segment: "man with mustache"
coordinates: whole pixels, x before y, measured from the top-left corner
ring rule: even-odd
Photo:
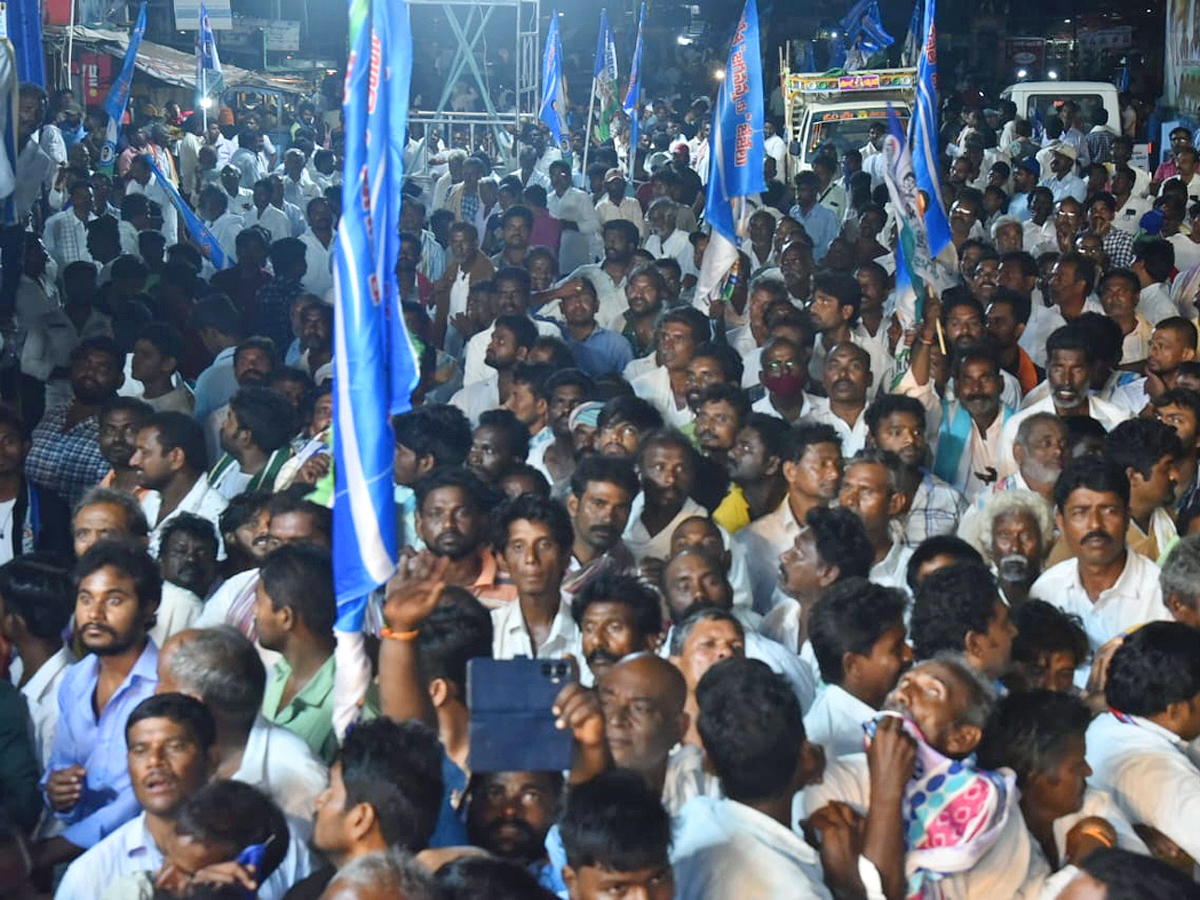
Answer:
[[[416,484],[417,510],[415,520],[416,530],[425,546],[435,557],[448,559],[448,564],[443,577],[446,583],[464,588],[489,608],[497,608],[515,600],[517,595],[515,587],[500,571],[498,561],[488,545],[488,512],[498,501],[495,491],[467,469],[447,467],[435,470]]]
[[[753,522],[777,509],[787,493],[787,483],[782,474],[782,451],[789,428],[788,423],[776,416],[752,411],[745,418],[727,454],[727,467],[731,484],[727,494],[713,514],[713,520],[732,535]]]
[[[572,595],[582,590],[592,580],[608,573],[627,574],[636,571],[636,561],[621,539],[629,520],[632,502],[641,487],[632,464],[624,460],[592,454],[582,459],[571,478],[571,487],[565,504],[571,519],[574,538],[571,551],[571,558],[563,584],[563,592]]]
[[[633,653],[653,651],[661,640],[663,625],[661,605],[657,595],[633,575],[603,574],[587,583],[575,596],[571,605],[571,614],[580,630],[582,656],[594,681],[601,679],[617,662]],[[582,673],[587,684],[586,673]]]
[[[669,554],[671,537],[676,527],[685,519],[698,515],[705,516],[708,512],[689,496],[693,489],[696,469],[695,452],[690,443],[678,431],[664,428],[646,437],[642,442],[638,458],[638,468],[641,480],[642,493],[634,499],[624,537],[625,543],[639,564],[648,558],[665,559]]]
[[[1126,546],[1156,561],[1179,536],[1172,514],[1176,491],[1176,463],[1183,454],[1183,446],[1174,428],[1155,419],[1137,418],[1121,423],[1105,438],[1104,457],[1123,468],[1130,482],[1129,525],[1126,537]]]
[[[854,343],[846,342],[833,346],[825,358],[823,368],[823,384],[826,397],[814,399],[810,417],[813,421],[830,425],[840,436],[843,454],[852,455],[865,447],[867,432],[865,413],[868,397],[873,380],[871,358],[867,351]]]
[[[809,362],[809,375],[814,380],[823,378],[826,371],[826,358],[839,346],[849,343],[862,348],[868,358],[867,372],[875,377],[866,380],[872,395],[890,389],[894,365],[891,355],[883,341],[870,335],[859,319],[863,294],[854,275],[830,271],[816,273],[812,280],[812,299],[807,311],[818,333]]]
[[[1077,325],[1067,325],[1056,330],[1047,341],[1047,373],[1048,395],[1011,416],[1004,423],[1000,436],[1000,458],[998,466],[1003,475],[1011,474],[1017,467],[1013,447],[1020,424],[1029,416],[1042,412],[1053,413],[1058,416],[1086,416],[1097,419],[1108,431],[1130,416],[1113,404],[1091,395],[1090,390],[1096,361],[1093,343],[1087,330]]]
[[[781,555],[791,546],[802,529],[808,511],[813,508],[827,506],[837,496],[842,474],[841,438],[831,425],[809,423],[795,427],[789,432],[782,456],[782,472],[787,485],[787,494],[776,510],[759,519],[737,533],[734,540],[744,545],[755,609],[761,613],[768,613],[773,605]]]
[[[129,464],[135,452],[137,433],[145,422],[154,412],[152,407],[136,398],[116,396],[106,403],[100,414],[98,443],[101,454],[113,468],[101,481],[100,486],[123,490],[140,498],[147,492],[139,483],[137,471]]]
[[[514,862],[537,873],[549,865],[545,842],[546,836],[557,817],[564,789],[562,774],[555,772],[510,771],[479,773],[471,780],[466,827],[470,843],[500,858]]]
[[[79,639],[87,655],[65,672],[59,692],[60,716],[53,746],[42,782],[50,808],[65,826],[62,833],[33,847],[35,866],[42,867],[70,861],[136,814],[137,806],[125,757],[121,752],[123,730],[133,708],[156,690],[158,649],[148,637],[161,597],[161,576],[155,563],[140,546],[116,541],[102,541],[83,555],[76,568],[77,586],[74,618]]]
[[[953,366],[956,390],[938,398],[930,374],[930,345],[936,338],[927,325],[913,353],[913,365],[898,386],[899,391],[914,397],[925,407],[930,428],[935,429],[933,474],[951,485],[971,501],[984,489],[997,481],[999,474],[1002,434],[1005,423],[1013,414],[1014,408],[1002,401],[1003,375],[994,341],[963,345],[956,348]]]
[[[48,410],[33,431],[31,447],[25,462],[26,474],[35,485],[58,494],[68,505],[75,505],[87,489],[97,484],[110,471],[110,464],[101,454],[98,443],[100,410],[124,382],[123,367],[125,355],[110,337],[93,337],[80,342],[71,355],[70,381],[73,398],[69,403]]]
[[[201,516],[219,530],[219,517],[227,505],[226,499],[209,486],[206,476],[205,437],[202,428],[191,416],[178,412],[155,413],[139,429],[130,465],[137,472],[139,484],[148,492],[140,500],[151,528],[149,552],[154,556],[158,556],[163,527],[179,514],[188,513]],[[224,558],[223,547],[218,540],[218,558]]]
[[[1086,457],[1068,461],[1054,488],[1058,527],[1073,557],[1050,568],[1033,584],[1030,594],[1082,619],[1093,651],[1134,626],[1150,621],[1170,619],[1159,584],[1159,567],[1145,556],[1127,548],[1126,539],[1129,517],[1130,485],[1124,470],[1109,461]]]
[[[843,803],[865,820],[863,856],[874,865],[886,896],[905,896],[907,871],[927,885],[930,878],[939,878],[940,890],[950,897],[977,898],[1036,896],[1051,872],[1042,855],[1036,851],[1017,807],[1017,791],[1000,790],[994,776],[976,769],[971,757],[981,740],[995,703],[995,693],[962,659],[949,656],[920,663],[902,675],[882,707],[891,714],[872,720],[868,751],[842,757],[826,765],[822,783],[805,788],[805,809],[820,813],[828,804]],[[925,798],[935,797],[934,810],[951,809],[960,797],[934,774],[949,771],[959,772],[964,787],[970,782],[995,797],[995,812],[979,837],[959,839],[943,848],[940,853],[962,858],[952,870],[932,868],[938,863],[921,852],[928,847],[921,824],[929,822]],[[918,757],[922,769],[913,770]]]
[[[902,480],[905,476],[902,462],[893,454],[876,449],[862,451],[847,462],[838,496],[838,503],[861,518],[873,550],[873,559],[869,578],[876,583],[903,589],[908,559],[913,551],[900,540],[892,523],[906,501]]]

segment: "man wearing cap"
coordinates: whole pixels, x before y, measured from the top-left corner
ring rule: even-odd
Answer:
[[[1086,195],[1086,184],[1075,172],[1075,163],[1078,156],[1077,148],[1072,144],[1063,142],[1054,148],[1049,167],[1052,173],[1043,179],[1042,184],[1051,190],[1055,203],[1067,197],[1071,197],[1082,204]]]
[[[610,168],[605,173],[603,182],[605,195],[597,202],[595,207],[601,226],[614,219],[626,219],[636,226],[642,239],[647,235],[641,206],[636,199],[625,195],[627,183],[622,170],[618,168]]]
[[[1041,175],[1041,166],[1034,157],[1027,157],[1014,162],[1012,171],[1013,183],[1013,195],[1009,203],[1008,215],[1012,216],[1022,223],[1028,221],[1033,217],[1029,207],[1029,194],[1037,185]]]

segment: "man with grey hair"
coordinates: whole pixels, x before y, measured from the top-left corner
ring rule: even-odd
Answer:
[[[978,515],[972,519],[970,532],[959,529],[959,535],[978,549],[991,566],[997,577],[1001,592],[1009,605],[1015,607],[1028,599],[1028,591],[1043,569],[1044,563],[1057,535],[1053,508],[1042,496],[1031,491],[1016,489],[987,495]]]
[[[678,204],[668,197],[660,197],[651,203],[647,212],[648,235],[643,244],[644,249],[660,259],[667,257],[675,259],[681,267],[681,277],[694,276],[698,273],[694,264],[694,250],[689,239],[689,234],[677,227]]]
[[[1159,577],[1164,603],[1174,619],[1200,631],[1200,535],[1189,535],[1181,538],[1170,550],[1162,564]]]
[[[75,508],[71,525],[74,550],[77,559],[101,539],[124,538],[148,547],[149,537],[149,524],[139,502],[130,494],[117,489],[96,487],[86,493]]]
[[[321,897],[325,900],[437,900],[441,895],[436,885],[412,857],[394,850],[361,856],[340,870]]]
[[[927,854],[914,869],[922,878],[937,878],[945,896],[972,898],[1037,896],[1051,873],[1043,855],[1035,849],[1017,806],[1018,793],[998,776],[977,769],[971,758],[980,742],[996,701],[995,691],[959,656],[947,653],[918,664],[902,675],[884,703],[883,712],[868,724],[868,752],[841,757],[827,765],[822,782],[804,789],[805,808],[814,815],[832,802],[845,803],[867,820],[863,856],[874,865],[875,885],[865,884],[889,895],[904,891],[907,856],[925,849],[906,822],[931,823],[929,817],[960,803],[962,792],[947,788],[946,772],[953,771],[960,789],[991,796],[994,801],[989,820],[976,837],[962,838],[943,850],[974,864],[941,872]]]
[[[159,692],[180,692],[202,701],[212,713],[216,724],[218,758],[215,776],[240,780],[266,791],[285,812],[307,822],[311,821],[317,797],[327,787],[327,770],[302,740],[291,732],[266,720],[260,713],[267,676],[254,644],[231,625],[213,628],[182,630],[163,643],[158,660]]]

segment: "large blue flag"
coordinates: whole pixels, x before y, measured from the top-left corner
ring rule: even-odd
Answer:
[[[918,72],[916,108],[911,120],[909,142],[917,185],[924,194],[924,215],[931,253],[935,258],[951,243],[951,235],[940,188],[938,157],[938,111],[936,0],[926,0],[922,36],[922,46],[917,65]]]
[[[606,9],[602,8],[601,13],[593,80],[593,89],[595,96],[600,102],[600,115],[596,138],[602,142],[609,139],[611,117],[618,107],[617,89],[618,71],[614,37],[607,18]],[[590,143],[592,134],[587,137]]]
[[[111,175],[114,169],[119,128],[128,104],[136,58],[146,27],[147,5],[146,0],[142,0],[121,68],[102,107],[108,117],[105,141],[101,149],[99,171]]]
[[[878,0],[857,0],[840,23],[850,46],[860,41],[863,54],[868,57],[894,43],[894,38],[883,28]]]
[[[185,201],[171,182],[158,168],[152,155],[146,154],[141,156],[171,199],[189,236],[202,250],[207,249],[207,255],[214,268],[221,270],[232,264],[231,260],[227,259],[216,238],[208,228]]]
[[[205,3],[201,3],[199,14],[199,27],[196,40],[196,106],[204,110],[205,122],[207,119],[207,100],[213,94],[220,95],[224,89],[223,74],[213,32]]]
[[[17,80],[42,86],[46,86],[44,49],[42,33],[42,4],[37,0],[13,0],[6,5],[7,16],[6,29],[15,57]]]
[[[394,273],[398,229],[403,143],[412,60],[412,42],[408,6],[400,0],[350,0],[350,47],[343,101],[346,140],[342,192],[342,213],[335,250],[334,363],[334,578],[339,610],[337,630],[354,633],[361,628],[368,594],[393,574],[397,544],[392,461],[394,446],[389,414],[405,410],[417,379],[417,365],[399,308]]]
[[[917,64],[918,56],[922,48],[922,42],[920,34],[922,23],[922,0],[915,0],[913,11],[905,38],[900,61],[902,67],[911,67]]]
[[[567,100],[563,70],[563,55],[559,32],[557,10],[552,10],[545,48],[543,63],[543,91],[539,117],[549,128],[556,146],[560,145],[567,130],[566,105]]]
[[[628,161],[631,183],[634,177],[634,168],[639,137],[640,110],[640,74],[646,6],[644,0],[640,9],[635,45],[631,63],[630,78],[623,104],[623,109],[630,122]]]
[[[765,191],[763,137],[764,115],[764,91],[756,0],[748,0],[734,33],[725,74],[714,106],[710,140],[711,169],[707,187],[705,219],[712,230],[702,262],[694,296],[702,299],[712,296],[738,259],[739,245],[738,226],[746,220],[745,196]]]

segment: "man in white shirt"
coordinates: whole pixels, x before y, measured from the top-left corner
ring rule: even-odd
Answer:
[[[570,165],[560,159],[550,164],[549,171],[552,187],[547,196],[547,208],[551,216],[559,220],[563,228],[560,246],[560,269],[569,271],[594,260],[599,250],[599,233],[600,223],[590,194],[572,186]]]
[[[613,168],[606,171],[603,182],[605,194],[596,204],[596,212],[601,225],[613,220],[624,219],[634,224],[641,236],[645,236],[646,228],[641,207],[636,198],[625,196],[627,184],[623,171],[617,168]]]
[[[698,728],[707,756],[720,781],[724,798],[696,797],[678,815],[672,854],[679,900],[733,900],[744,897],[784,897],[808,900],[831,898],[830,884],[836,889],[858,882],[857,861],[852,855],[819,854],[792,827],[792,802],[796,792],[820,780],[821,754],[806,738],[800,706],[785,681],[757,660],[727,659],[710,668],[697,686]],[[836,827],[832,818],[822,821],[822,829],[851,828],[846,820]],[[826,841],[823,846],[831,850],[838,842]]]
[[[894,714],[878,720],[867,753],[841,757],[826,766],[822,783],[807,788],[803,794],[806,812],[818,814],[831,802],[847,803],[858,815],[867,816],[865,846],[873,848],[859,858],[859,872],[870,897],[904,890],[907,871],[916,870],[936,879],[943,896],[965,900],[991,900],[995,898],[1037,898],[1051,870],[1026,828],[1017,803],[1018,793],[1007,785],[1002,789],[993,777],[975,770],[969,759],[981,740],[995,702],[993,691],[960,660],[948,658],[921,663],[904,673],[883,706]],[[991,822],[980,824],[979,837],[940,850],[963,864],[937,869],[937,860],[924,853],[925,844],[914,848],[904,823],[930,815],[918,801],[937,793],[935,809],[941,811],[943,799],[953,804],[955,797],[942,795],[929,773],[951,767],[974,780],[996,799]],[[923,762],[920,776],[913,769],[917,757]]]
[[[825,378],[826,356],[839,344],[850,343],[862,348],[869,357],[868,397],[889,391],[893,379],[894,361],[886,345],[868,332],[859,319],[863,294],[855,277],[831,271],[823,271],[816,274],[812,279],[811,301],[808,312],[818,332],[809,363],[809,374],[814,381]],[[786,258],[794,252],[788,244],[781,255]],[[796,296],[801,301],[807,298]],[[854,452],[845,448],[843,452]]]
[[[765,153],[776,162],[776,180],[785,183],[785,163],[787,151],[787,146],[783,138],[777,132],[775,122],[769,119],[764,121],[764,136],[763,145]]]
[[[896,519],[907,499],[901,485],[903,465],[895,455],[874,449],[866,449],[847,461],[838,498],[839,505],[852,511],[862,520],[874,552],[870,578],[872,582],[902,589],[906,588],[906,566],[913,549],[904,544],[902,527]]]
[[[283,164],[273,173],[282,178],[284,186],[284,199],[304,210],[309,201],[322,194],[321,189],[313,180],[306,167],[306,162],[303,151],[293,147],[285,153]]]
[[[1069,196],[1082,204],[1086,193],[1086,184],[1075,172],[1075,163],[1078,156],[1078,149],[1073,144],[1063,143],[1055,147],[1049,164],[1051,174],[1042,179],[1042,185],[1050,188],[1055,203]]]
[[[1077,325],[1062,326],[1052,334],[1047,344],[1047,373],[1048,395],[1011,416],[1005,421],[1000,438],[1000,474],[1008,475],[1017,469],[1012,449],[1020,423],[1030,416],[1040,412],[1054,413],[1059,416],[1080,415],[1097,419],[1108,431],[1129,416],[1125,411],[1111,403],[1090,395],[1090,386],[1095,364],[1087,333]]]
[[[306,273],[300,284],[307,291],[323,299],[329,294],[333,287],[331,270],[334,247],[335,232],[332,209],[328,201],[322,197],[316,197],[306,204],[308,228],[299,237],[305,248]]]
[[[517,590],[517,600],[492,611],[494,659],[510,659],[520,656],[535,658],[560,658],[567,654],[575,657],[582,672],[585,662],[582,658],[581,634],[561,593],[562,580],[571,557],[573,529],[565,508],[559,503],[526,492],[507,506],[497,526],[503,540],[499,549]]]
[[[215,718],[217,758],[214,769],[219,776],[241,780],[266,792],[287,815],[311,822],[317,798],[327,787],[328,771],[298,735],[268,721],[260,714],[267,674],[255,644],[233,627],[220,626],[180,632],[164,643],[158,659],[159,692],[177,691],[201,700]]]
[[[10,674],[28,705],[35,751],[41,768],[46,768],[53,747],[59,714],[58,689],[65,671],[76,659],[62,638],[74,611],[74,591],[71,576],[63,569],[21,555],[0,568],[0,634],[17,650]]]
[[[809,416],[811,420],[832,426],[841,438],[843,455],[851,456],[864,448],[867,436],[866,412],[868,392],[872,383],[871,356],[861,347],[849,341],[832,346],[824,361],[822,379],[826,397],[814,398]]]
[[[803,721],[809,741],[823,746],[829,759],[862,752],[864,745],[864,723],[873,718],[912,659],[912,651],[906,641],[905,610],[908,598],[899,590],[874,584],[860,578],[852,578],[833,584],[813,607],[808,623],[808,636],[825,684]]]
[[[74,184],[70,193],[70,205],[65,209],[49,217],[44,224],[43,239],[47,250],[57,263],[60,273],[72,262],[80,261],[93,262],[87,247],[87,235],[86,224],[96,217],[92,214],[93,198],[92,186],[82,179]]]
[[[1150,621],[1171,619],[1162,598],[1157,564],[1125,546],[1128,523],[1129,483],[1124,471],[1108,461],[1085,457],[1068,461],[1055,487],[1058,527],[1073,557],[1050,568],[1031,586],[1030,597],[1044,600],[1081,619],[1094,652],[1122,633]]]
[[[244,188],[240,186],[240,174],[236,167],[227,165],[220,172],[220,185],[227,195],[229,211],[238,216],[242,216],[254,206],[252,188]]]
[[[1154,325],[1165,318],[1179,315],[1179,308],[1172,298],[1169,282],[1175,269],[1175,258],[1174,247],[1169,241],[1155,239],[1140,241],[1135,245],[1134,260],[1131,269],[1138,277],[1141,287],[1136,309]]]
[[[237,259],[236,246],[237,236],[245,228],[243,217],[229,210],[229,196],[223,189],[214,185],[208,185],[200,191],[197,210],[225,255],[228,264],[236,263]]]
[[[669,198],[661,196],[651,204],[647,212],[647,218],[649,233],[643,244],[644,249],[658,258],[669,257],[674,259],[679,263],[683,277],[698,274],[694,262],[694,249],[689,239],[688,233],[676,227],[679,205]]]
[[[508,267],[499,271],[493,279],[496,317],[511,315],[527,316],[531,299],[529,274],[523,269]],[[486,354],[496,326],[494,319],[492,324],[469,339],[463,352],[463,387],[494,377],[494,372],[486,362]],[[552,322],[536,319],[532,322],[540,335],[561,339],[562,333],[558,326]]]
[[[779,581],[781,555],[792,546],[803,527],[809,510],[818,506],[827,506],[837,496],[842,474],[841,438],[831,426],[813,423],[796,426],[789,435],[782,460],[782,469],[789,491],[778,509],[738,531],[734,539],[745,551],[755,609],[761,613],[770,612],[774,591]]]
[[[163,527],[175,516],[182,512],[191,513],[211,522],[218,537],[218,557],[224,557],[219,520],[227,505],[227,500],[208,485],[206,474],[207,445],[203,429],[195,419],[183,413],[164,412],[153,415],[138,432],[135,452],[129,463],[146,493],[141,500],[141,505],[151,529],[148,549],[152,556],[158,556]]]
[[[134,158],[130,166],[130,179],[126,186],[126,193],[140,193],[159,205],[163,219],[161,230],[168,246],[176,244],[178,236],[178,212],[168,192],[160,183],[157,175],[152,172],[146,158],[139,155]]]
[[[671,554],[671,539],[676,527],[691,516],[707,516],[706,510],[688,496],[694,487],[696,464],[695,451],[682,435],[672,430],[664,430],[651,435],[641,443],[638,457],[642,491],[634,500],[624,535],[624,543],[639,564],[648,559],[666,560]]]
[[[253,189],[253,203],[244,215],[244,227],[248,228],[257,225],[261,226],[270,234],[272,243],[292,235],[292,226],[287,214],[271,203],[274,187],[270,180],[265,178],[255,182]]]
[[[1200,770],[1188,753],[1188,745],[1200,735],[1200,633],[1178,622],[1149,623],[1126,637],[1109,664],[1105,688],[1108,710],[1093,720],[1087,731],[1087,761],[1093,772],[1093,784],[1109,792],[1128,819],[1158,831],[1190,857],[1200,853],[1200,835],[1195,826],[1200,810]]]
[[[667,424],[677,428],[685,426],[694,419],[694,413],[686,399],[686,381],[694,350],[702,343],[705,335],[696,333],[696,314],[694,310],[674,310],[661,317],[655,330],[655,357],[660,363],[649,371],[632,379],[631,384],[634,394],[654,405]]]

